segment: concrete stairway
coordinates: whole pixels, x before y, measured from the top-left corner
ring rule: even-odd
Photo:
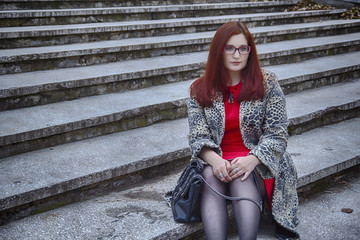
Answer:
[[[0,239],[161,239],[194,238],[202,224],[186,225],[173,223],[170,209],[162,199],[163,194],[174,186],[180,171],[189,158],[187,137],[186,101],[190,84],[203,72],[208,48],[215,30],[224,22],[239,19],[248,23],[257,43],[262,66],[276,73],[286,94],[290,125],[289,152],[293,155],[299,174],[298,187],[300,192],[310,189],[318,182],[341,172],[358,167],[360,160],[359,144],[360,86],[360,20],[341,20],[338,16],[343,10],[292,12],[282,11],[296,1],[254,2],[220,1],[79,1],[22,1],[0,0],[0,37],[1,41],[0,58],[0,215]],[[260,236],[272,238],[267,231]]]

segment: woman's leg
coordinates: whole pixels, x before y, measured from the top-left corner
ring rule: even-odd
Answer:
[[[202,193],[201,202],[201,215],[205,234],[208,240],[212,239],[219,240],[226,240],[227,236],[228,222],[228,215],[226,203],[226,200],[220,196],[216,194],[204,183],[204,188]],[[212,166],[206,165],[203,170],[203,176],[210,185],[215,189],[221,193],[225,194],[227,186],[227,184],[220,181],[213,173]]]
[[[234,215],[236,222],[238,232],[240,240],[256,240],[257,236],[260,217],[261,212],[258,206],[252,202],[247,200],[240,200],[238,201],[232,201]],[[241,177],[234,180],[229,184],[231,196],[238,197],[250,197],[259,202],[261,197],[252,173],[245,181],[241,181]]]

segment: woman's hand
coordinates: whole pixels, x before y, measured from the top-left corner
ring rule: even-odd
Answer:
[[[222,159],[217,159],[219,160],[212,161],[211,165],[213,170],[214,175],[218,178],[223,182],[228,182],[232,181],[232,179],[229,175],[229,173],[231,169],[231,165],[229,161]]]
[[[241,180],[245,181],[247,178],[255,168],[255,167],[261,163],[257,157],[253,155],[249,155],[245,157],[238,157],[231,161],[231,167],[229,173],[230,177],[233,179],[237,178],[243,175],[244,175]]]
[[[213,172],[215,176],[223,182],[228,182],[232,181],[232,179],[229,175],[229,173],[231,169],[231,164],[226,160],[222,158],[210,148],[204,147],[201,152],[200,155],[201,158],[212,166]]]

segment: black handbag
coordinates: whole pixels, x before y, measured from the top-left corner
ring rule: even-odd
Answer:
[[[260,197],[260,202],[258,202],[253,199],[249,197],[232,197],[224,195],[212,188],[202,176],[203,164],[198,160],[193,160],[184,170],[179,179],[175,188],[171,194],[170,200],[174,221],[182,223],[188,223],[201,222],[200,205],[201,192],[203,187],[204,183],[212,190],[217,194],[228,200],[246,200],[254,202],[260,209],[262,212],[262,201]],[[258,187],[259,186],[256,178],[253,171],[253,176]]]
[[[200,207],[200,202],[201,192],[203,185],[203,179],[201,174],[203,169],[203,166],[201,162],[197,160],[194,160],[185,168],[179,179],[175,188],[172,193],[171,202],[171,206],[173,214],[174,220],[178,222],[185,223],[201,222]]]

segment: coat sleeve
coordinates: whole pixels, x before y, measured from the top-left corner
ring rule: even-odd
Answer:
[[[189,132],[188,139],[191,152],[192,156],[192,159],[199,158],[199,155],[203,147],[208,147],[213,149],[217,154],[221,155],[221,149],[219,145],[214,142],[205,114],[204,110],[195,99],[191,97],[188,102],[188,112]]]
[[[284,94],[279,84],[275,75],[271,73],[269,85],[269,88],[265,97],[266,98],[265,117],[262,126],[262,130],[263,134],[261,135],[258,144],[248,153],[255,155],[264,165],[259,165],[258,169],[261,175],[266,178],[276,177],[278,174],[280,161],[286,151],[288,135],[287,129],[288,125],[288,121],[286,109],[286,103]],[[268,175],[270,170],[270,176]]]

